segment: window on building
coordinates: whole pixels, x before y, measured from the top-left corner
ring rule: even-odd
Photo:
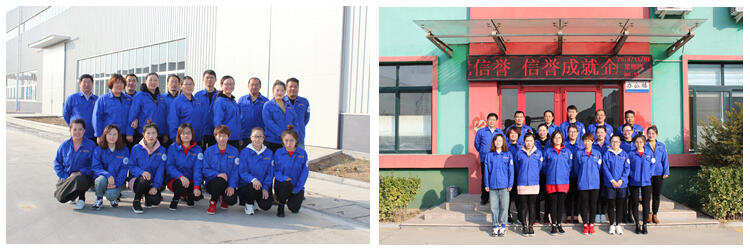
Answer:
[[[433,66],[429,64],[382,64],[380,67],[379,110],[379,148],[381,153],[431,153],[432,119],[432,92]]]
[[[6,74],[6,99],[16,99],[21,100],[36,101],[37,97],[36,93],[38,81],[38,75],[37,71],[32,71],[16,74]]]
[[[726,119],[726,112],[737,105],[742,105],[742,63],[730,64],[714,64],[690,63],[688,66],[688,71],[690,122],[690,151],[694,153],[697,143],[703,143],[704,139],[701,133],[710,117],[714,117],[722,121]]]

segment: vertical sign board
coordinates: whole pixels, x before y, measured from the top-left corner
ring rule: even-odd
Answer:
[[[652,55],[576,55],[566,56],[544,55],[513,55],[509,56],[493,55],[469,55],[467,62],[467,80],[472,81],[526,80],[652,80]]]

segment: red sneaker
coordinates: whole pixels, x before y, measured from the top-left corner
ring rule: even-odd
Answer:
[[[208,206],[207,213],[209,214],[213,214],[211,215],[215,214],[216,210],[216,202],[214,201],[210,201],[209,204],[209,208]]]
[[[228,209],[229,207],[227,203],[225,203],[225,202],[222,198],[221,203],[221,208],[224,209]]]
[[[590,234],[594,234],[595,233],[595,229],[594,224],[589,224],[589,232]]]
[[[584,235],[588,235],[589,233],[589,228],[588,224],[583,224],[583,233]]]

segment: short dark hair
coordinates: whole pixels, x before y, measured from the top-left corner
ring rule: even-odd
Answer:
[[[157,78],[158,81],[159,75],[157,73],[153,72],[149,73],[148,73],[145,78],[146,79],[148,79],[148,77],[153,75],[154,76]]]
[[[109,79],[106,84],[107,86],[110,90],[112,89],[114,84],[116,81],[120,81],[123,83],[123,87],[127,86],[126,85],[126,81],[124,77],[123,79],[123,76],[119,74],[113,74]]]
[[[594,141],[594,135],[590,133],[585,133],[582,137],[582,139],[583,141],[588,140]]]
[[[80,124],[84,129],[85,131],[86,127],[85,122],[83,119],[77,119],[73,120],[69,125],[69,128],[72,128],[73,124]]]
[[[116,124],[110,124],[104,128],[103,132],[101,136],[101,140],[99,142],[98,146],[103,149],[107,149],[108,147],[108,143],[106,140],[106,135],[112,130],[116,130],[118,134],[117,140],[115,144],[115,148],[116,150],[120,150],[124,148],[125,147],[125,143],[122,138],[122,134],[119,128]]]
[[[177,78],[178,82],[181,82],[181,78],[177,75],[175,74],[172,74],[168,75],[167,79],[167,83],[170,79],[171,78]]]
[[[625,123],[627,124],[625,124],[622,126],[623,130],[626,126],[631,128],[632,130],[633,128],[633,126],[629,124]]]
[[[518,135],[520,135],[521,131],[520,129],[514,126],[515,127],[512,127],[508,130],[507,135],[509,136],[511,132],[513,132],[517,134]]]
[[[550,129],[549,128],[546,124],[542,123],[538,125],[537,127],[537,131],[540,129],[538,128],[545,127],[546,129]]]
[[[640,133],[633,139],[633,143],[634,142],[639,139],[641,139],[645,142],[647,141],[646,137],[642,134]]]
[[[577,112],[577,107],[574,105],[569,105],[566,110],[567,111],[573,109],[571,110],[576,110]]]
[[[633,114],[635,117],[635,112],[632,110],[628,110],[625,112],[625,116],[627,116],[629,114]]]
[[[252,77],[248,80],[248,84],[250,84],[252,80],[256,80],[260,83],[258,84],[262,84],[262,81],[257,77]]]
[[[497,114],[495,113],[489,113],[486,118],[487,119],[489,119],[491,117],[496,117],[494,118],[499,119]]]
[[[228,136],[232,135],[231,134],[231,131],[228,126],[222,124],[222,125],[217,126],[213,131],[213,133],[215,137],[219,134],[224,134]]]
[[[194,84],[194,81],[192,77],[188,76],[184,76],[180,82],[182,84],[187,80],[189,80],[193,82]]]
[[[283,82],[279,80],[276,80],[273,85],[272,88],[272,90],[278,85],[282,86],[285,90],[286,88],[286,84]]]
[[[84,79],[88,78],[89,79],[93,82],[94,81],[92,76],[89,74],[84,74],[79,77],[79,81],[78,81],[79,83]]]
[[[519,114],[519,113],[525,116],[525,113],[522,111],[519,110],[514,113],[514,118],[515,116],[515,115]]]
[[[287,84],[291,82],[295,82],[295,83],[299,84],[299,80],[297,78],[291,77],[292,78],[288,78],[286,81]]]
[[[189,123],[182,123],[178,128],[177,134],[175,140],[175,144],[180,145],[184,144],[183,143],[180,136],[185,129],[190,129],[191,133],[191,139],[190,143],[191,145],[194,141],[195,143],[195,132],[191,124]]]
[[[568,131],[570,131],[571,128],[576,130],[577,132],[581,132],[579,131],[578,130],[577,126],[574,126],[572,125],[568,127]]]
[[[509,148],[508,150],[507,142],[502,134],[495,134],[493,137],[491,145],[490,152],[495,152],[497,149],[496,145],[495,147],[495,142],[498,137],[504,138],[503,139],[503,143],[501,147],[501,151],[504,152],[508,152]]]
[[[612,139],[616,138],[615,137],[619,139],[619,140],[623,140],[622,139],[619,135],[613,135],[610,137],[610,141],[611,143]]]
[[[138,78],[135,74],[131,73],[129,75],[128,73],[125,77],[125,78],[130,77],[135,77],[137,80]]]
[[[532,137],[534,140],[534,134],[532,133],[526,133],[523,138],[524,142],[527,137]]]
[[[554,112],[550,110],[545,110],[543,114],[550,113],[551,113],[553,118],[552,122],[553,124],[555,120],[554,116]]]
[[[660,133],[658,131],[658,127],[657,129],[656,125],[654,125],[650,126],[647,130],[647,132],[651,130],[653,130],[656,134]]]
[[[216,75],[215,71],[211,70],[212,69],[208,69],[204,71],[202,75],[204,77],[208,74],[213,76],[216,77]]]
[[[230,75],[227,75],[223,76],[219,82],[221,85],[225,80],[229,79],[232,79],[234,82],[234,78]]]
[[[553,132],[550,138],[550,145],[554,146],[554,139],[556,135],[559,135],[561,137],[561,141],[560,145],[564,145],[565,139],[561,131],[559,130],[557,130]]]
[[[594,133],[596,133],[599,129],[603,129],[605,132],[606,134],[606,127],[604,126],[597,126],[595,129]]]

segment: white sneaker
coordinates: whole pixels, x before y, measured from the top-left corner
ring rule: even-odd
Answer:
[[[75,210],[79,210],[84,208],[85,207],[85,203],[84,200],[77,200],[77,201],[74,208]]]
[[[101,199],[97,199],[92,206],[92,209],[99,210],[101,210],[101,208],[103,204],[103,200]]]
[[[500,226],[499,228],[499,226],[495,226],[493,229],[492,234],[493,237],[495,237],[499,235]]]
[[[617,225],[616,228],[616,234],[621,235],[623,234],[622,226],[621,225]]]
[[[498,235],[500,237],[504,237],[506,233],[506,229],[504,225],[502,226],[504,227],[500,227]]]
[[[614,235],[615,233],[616,228],[615,227],[614,225],[610,225],[609,230],[609,232],[607,232],[611,235]]]
[[[251,204],[245,204],[245,211],[244,209],[245,214],[249,215],[253,215],[254,213],[254,206]]]

